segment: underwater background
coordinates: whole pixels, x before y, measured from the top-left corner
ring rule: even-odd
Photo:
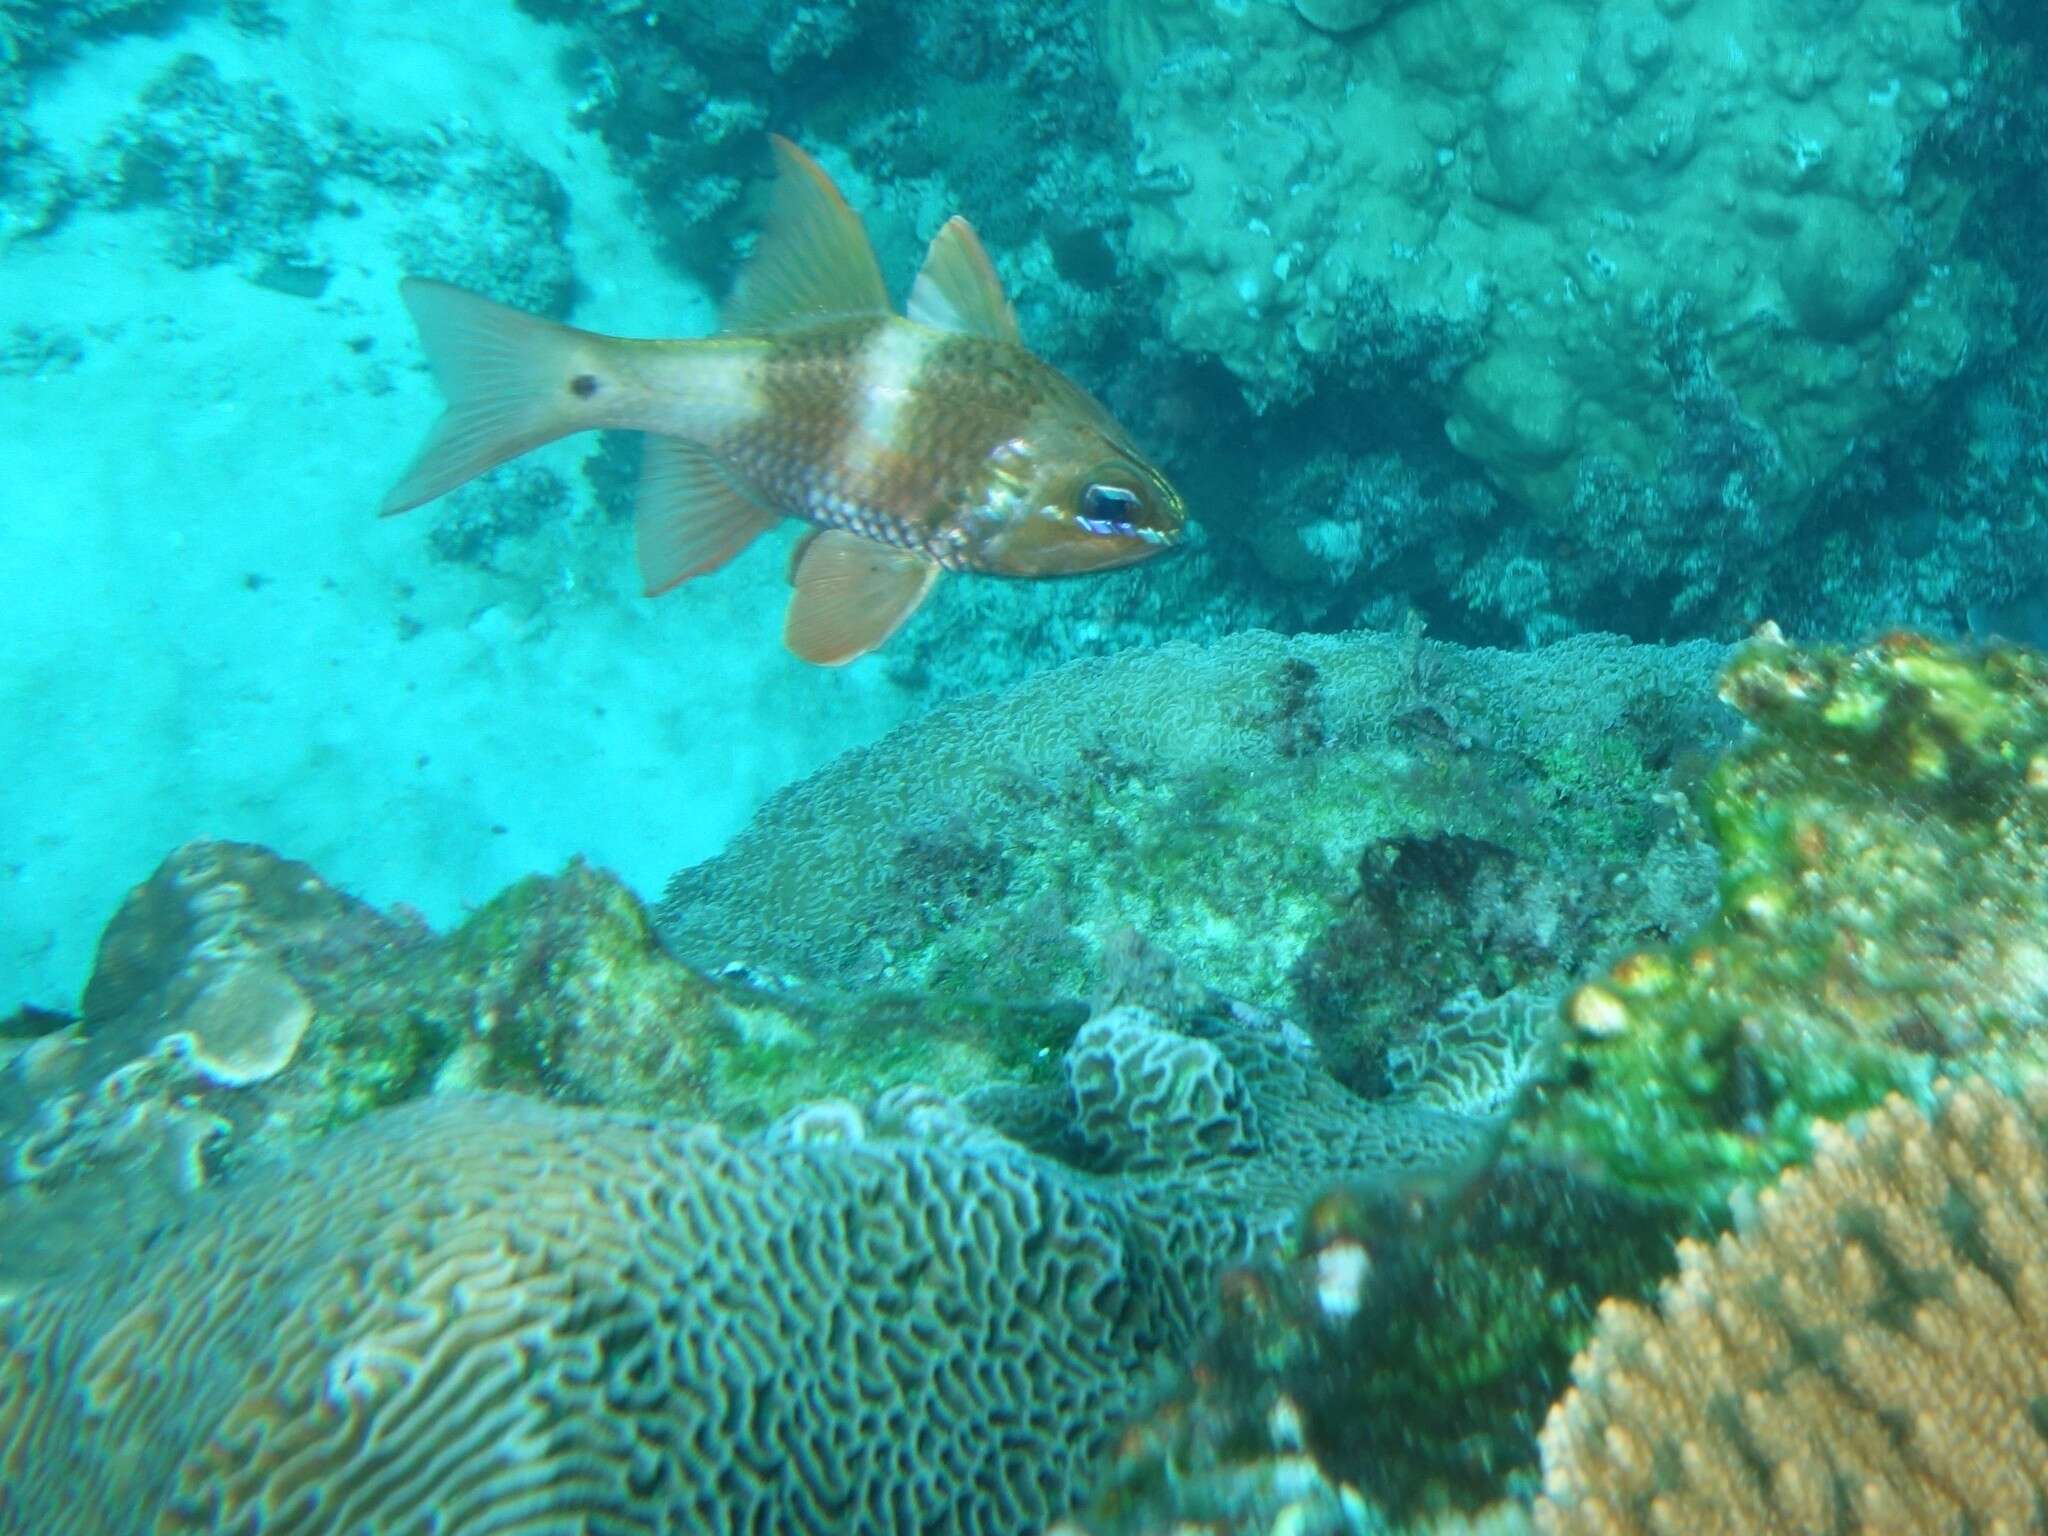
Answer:
[[[2048,1532],[2048,490],[2048,18],[2024,0],[505,0],[456,5],[281,0],[0,0],[0,753],[0,1533],[1261,1532]],[[950,575],[875,655],[828,669],[783,648],[792,536],[650,601],[635,563],[636,436],[570,436],[398,519],[375,515],[442,404],[397,283],[419,275],[605,334],[706,337],[761,236],[774,133],[801,144],[857,210],[899,304],[949,215],[972,221],[1031,350],[1091,392],[1184,496],[1192,525],[1171,556],[1062,582]]]

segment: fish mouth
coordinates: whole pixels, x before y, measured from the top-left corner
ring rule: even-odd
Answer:
[[[1179,542],[1180,531],[1159,529],[1118,521],[1083,516],[1076,519],[1078,527],[1092,536],[1120,540],[1135,540],[1162,548],[1170,547]]]
[[[1114,546],[1114,557],[1103,562],[1101,569],[1121,568],[1148,561],[1166,554],[1177,552],[1185,547],[1181,532],[1139,527],[1129,532],[1110,536],[1105,542]]]

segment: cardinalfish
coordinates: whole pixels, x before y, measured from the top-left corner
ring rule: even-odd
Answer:
[[[408,277],[401,288],[448,406],[381,511],[396,514],[438,497],[497,464],[572,432],[619,428],[647,434],[636,512],[637,561],[649,596],[718,569],[786,517],[812,525],[792,554],[785,644],[803,660],[840,665],[881,646],[922,603],[944,570],[1040,578],[1100,571],[1136,563],[1177,543],[1186,525],[1183,499],[1098,402],[1026,348],[986,250],[965,220],[954,216],[934,237],[902,317],[893,313],[861,221],[820,167],[790,141],[773,138],[776,173],[766,226],[711,339],[651,340],[604,336],[534,317],[440,282]]]

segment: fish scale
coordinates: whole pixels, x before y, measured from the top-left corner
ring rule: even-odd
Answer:
[[[1065,380],[1021,348],[932,330],[895,317],[862,317],[788,338],[764,337],[758,413],[709,438],[714,449],[779,509],[821,527],[840,528],[896,547],[923,551],[951,569],[975,569],[972,540],[961,537],[979,512],[991,507],[1000,473],[999,450],[1028,430],[1032,411]],[[882,387],[901,388],[917,403],[897,417],[891,441],[852,447],[862,427],[859,403]],[[873,377],[870,354],[878,337],[891,329],[925,337],[915,373],[897,382]]]

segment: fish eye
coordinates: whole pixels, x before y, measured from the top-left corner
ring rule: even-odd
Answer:
[[[1087,532],[1098,535],[1130,537],[1138,531],[1138,521],[1144,510],[1143,500],[1136,492],[1125,487],[1096,482],[1088,484],[1081,492],[1077,522]]]

